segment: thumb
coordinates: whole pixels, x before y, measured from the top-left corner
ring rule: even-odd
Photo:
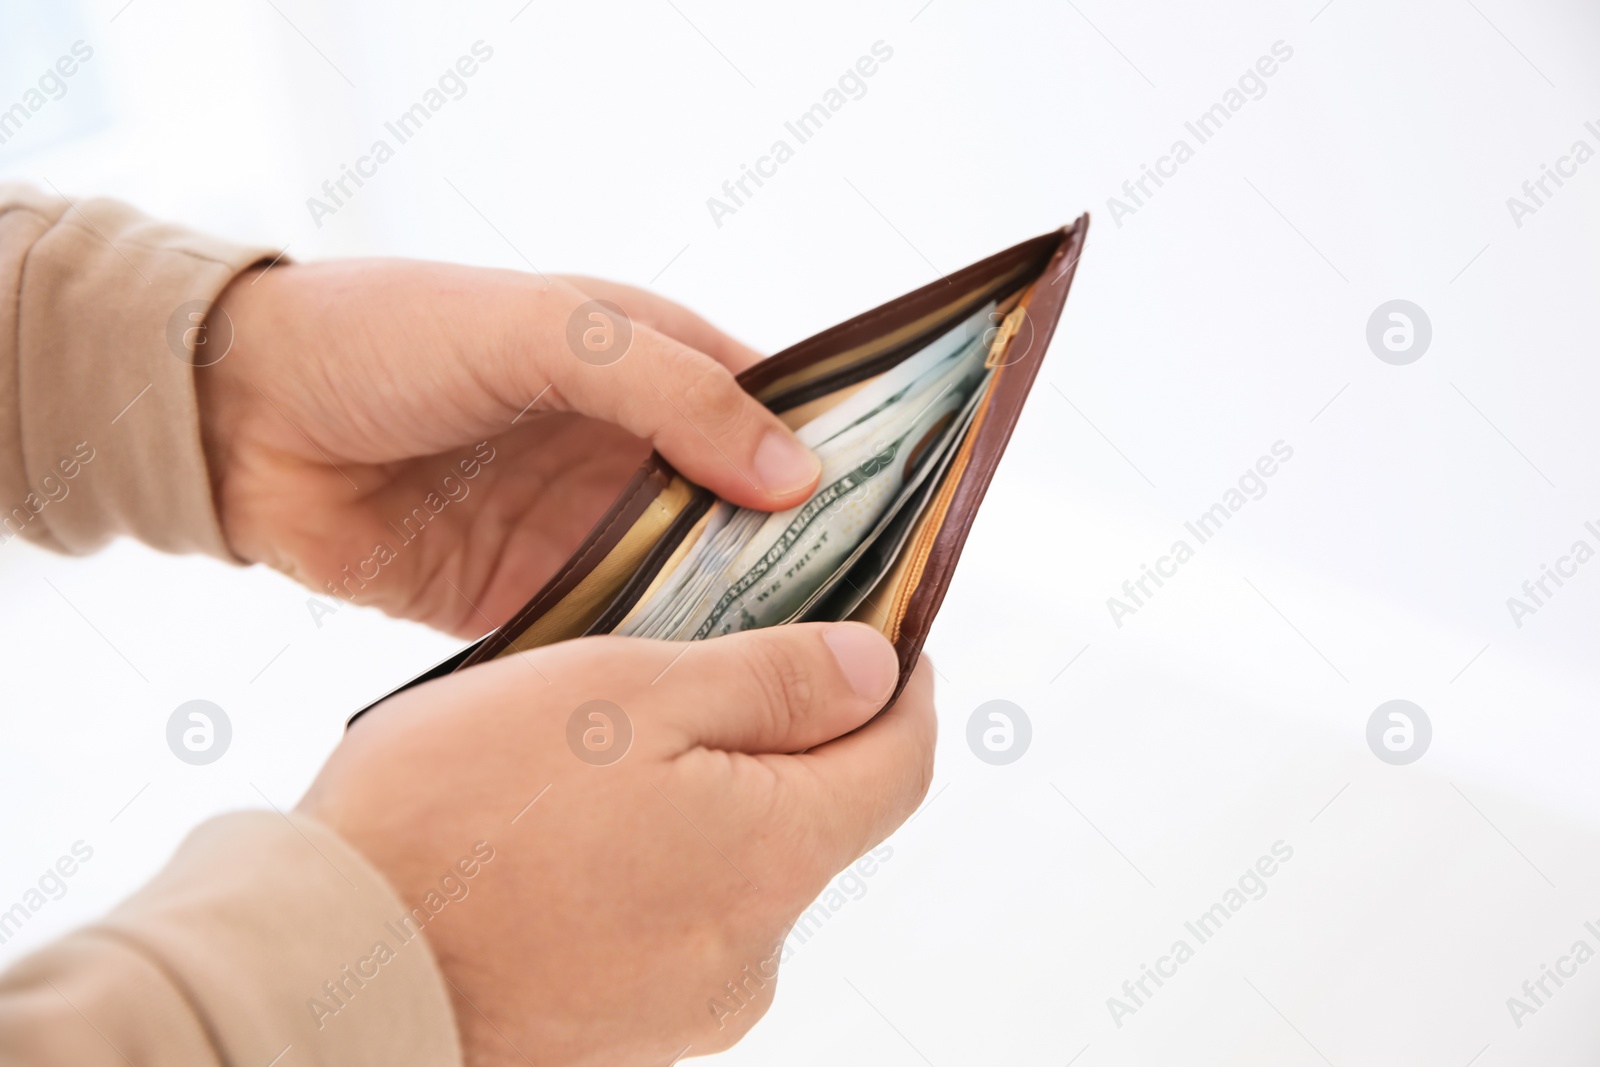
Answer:
[[[732,372],[714,358],[636,320],[627,306],[608,299],[594,300],[562,281],[531,291],[531,298],[502,304],[513,310],[490,353],[475,353],[468,357],[494,384],[494,392],[517,405],[555,406],[610,422],[650,442],[684,475],[737,505],[772,511],[801,504],[815,487],[822,464],[778,418],[739,386]],[[643,320],[651,315],[650,307],[631,300]]]
[[[815,623],[765,628],[693,643],[658,683],[684,748],[703,747],[750,753],[794,753],[829,741],[861,726],[881,709],[895,688],[900,668],[892,644],[875,629],[859,623]]]
[[[608,421],[649,440],[681,473],[735,504],[769,511],[798,505],[814,490],[822,467],[818,458],[774,415],[738,385],[732,372],[709,356],[645,326],[633,324],[627,353],[615,363],[594,365],[563,350],[541,363],[557,394],[569,409]]]

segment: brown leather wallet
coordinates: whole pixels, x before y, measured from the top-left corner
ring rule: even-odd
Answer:
[[[919,503],[889,536],[879,538],[860,565],[872,584],[848,598],[831,617],[825,600],[806,618],[852,618],[875,626],[895,644],[904,686],[951,581],[967,534],[1017,421],[1063,309],[1087,233],[1087,214],[1068,227],[1030,239],[807,339],[746,370],[737,379],[746,390],[794,425],[846,389],[880,375],[993,300],[1006,312],[987,339],[990,377],[965,435]],[[502,656],[585,635],[610,632],[634,606],[715,499],[710,492],[683,479],[659,454],[652,454],[570,558],[534,597],[503,626],[399,688],[403,689]]]

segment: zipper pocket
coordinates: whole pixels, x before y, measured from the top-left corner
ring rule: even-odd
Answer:
[[[893,643],[899,640],[901,628],[957,490],[970,461],[990,404],[1006,367],[1003,361],[1010,343],[1020,328],[1032,293],[1030,285],[1015,307],[1007,313],[992,342],[985,364],[994,369],[980,406],[934,500],[930,504],[911,545],[907,547],[908,568],[887,616],[888,626],[885,636]]]
[[[897,592],[888,617],[889,628],[885,635],[892,642],[898,641],[902,623],[909,609],[911,599],[920,583],[923,572],[962,477],[969,464],[975,442],[984,420],[993,392],[1003,368],[991,380],[987,394],[957,455],[946,475],[945,483],[923,517],[922,526],[911,545],[906,549],[910,562],[904,581]]]

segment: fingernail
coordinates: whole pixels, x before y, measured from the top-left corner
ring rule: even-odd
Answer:
[[[898,661],[891,644],[877,631],[863,624],[851,623],[831,626],[823,636],[851,687],[861,697],[878,702],[888,698],[899,676]]]
[[[819,475],[821,467],[820,460],[790,434],[774,430],[768,432],[758,447],[754,457],[755,472],[764,489],[774,493],[784,493],[811,485]]]

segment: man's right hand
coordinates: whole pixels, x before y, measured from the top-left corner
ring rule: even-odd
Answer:
[[[887,640],[865,625],[845,623],[780,626],[687,645],[608,637],[578,640],[498,660],[399,694],[355,723],[299,806],[369,857],[411,907],[439,888],[440,875],[485,841],[494,859],[476,868],[468,895],[440,910],[425,931],[451,990],[468,1064],[664,1065],[677,1054],[705,1054],[730,1047],[769,1006],[778,951],[788,928],[835,874],[872,848],[914,811],[930,782],[935,734],[931,669],[921,662],[896,705],[873,718],[896,684],[896,658]],[[616,705],[632,728],[631,742],[620,759],[603,747],[608,717],[611,745],[620,747],[626,724],[608,708],[586,709],[571,747],[568,722],[580,706],[598,699]],[[729,982],[741,991],[742,1004],[730,1013]]]

